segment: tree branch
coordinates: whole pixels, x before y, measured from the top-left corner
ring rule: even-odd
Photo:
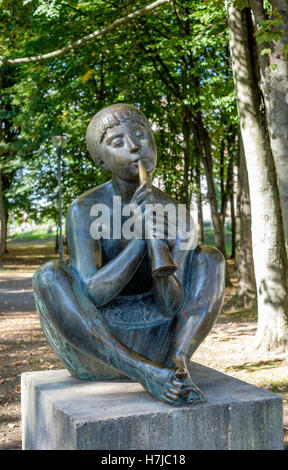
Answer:
[[[115,29],[119,26],[130,22],[134,20],[142,15],[146,14],[160,6],[170,2],[172,0],[157,0],[151,4],[141,9],[137,10],[130,14],[125,17],[118,19],[111,24],[92,33],[62,48],[46,54],[29,57],[12,59],[7,59],[3,58],[1,65],[10,65],[43,61],[49,59],[51,59],[63,54],[71,51],[96,38],[101,35],[105,34]]]
[[[63,7],[64,6],[71,9],[79,15],[82,15],[87,17],[91,16],[87,14],[87,13],[80,10],[67,3],[63,3]]]
[[[163,82],[176,98],[182,100],[182,98],[179,94],[176,87],[176,90],[173,85],[173,82],[171,85],[171,80],[169,81],[166,76],[164,72],[164,74],[162,74],[157,65],[157,61],[158,63],[160,62],[155,60],[157,59],[151,54],[149,52],[141,42],[139,46],[148,56],[152,62],[155,70],[158,75]],[[170,75],[168,72],[168,76],[170,80]]]

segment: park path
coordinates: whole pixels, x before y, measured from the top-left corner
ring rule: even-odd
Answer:
[[[44,336],[39,323],[34,301],[32,287],[32,276],[37,267],[49,260],[56,258],[53,241],[49,245],[46,240],[42,242],[27,243],[23,245],[11,244],[0,271],[0,449],[21,450],[21,388],[20,381],[22,372],[64,368],[51,350]],[[234,310],[228,312],[224,309],[212,331],[193,356],[193,360],[207,366],[236,377],[247,382],[275,391],[281,394],[284,400],[284,427],[286,435],[285,440],[288,445],[288,359],[284,356],[263,355],[259,353],[251,353],[249,347],[253,342],[257,324],[254,313]],[[235,287],[226,290],[226,300],[230,300],[235,291]]]
[[[62,367],[52,352],[43,334],[40,326],[33,296],[32,283],[33,274],[39,265],[48,260],[55,258],[54,247],[53,243],[48,244],[37,241],[37,244],[25,243],[25,245],[14,244],[9,245],[9,250],[0,269],[0,450],[20,450],[22,446],[21,429],[21,374],[28,371],[49,369]]]
[[[14,311],[23,313],[35,310],[35,306],[32,287],[32,273],[22,273],[16,272],[10,273],[0,271],[0,309],[1,313],[8,313],[13,314]]]

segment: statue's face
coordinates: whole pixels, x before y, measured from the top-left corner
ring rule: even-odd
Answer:
[[[152,132],[148,126],[147,127],[135,120],[130,120],[112,128],[108,128],[104,138],[100,145],[101,151],[101,157],[111,173],[126,181],[138,181],[138,162],[141,157],[148,174],[152,174],[156,165],[156,147]]]

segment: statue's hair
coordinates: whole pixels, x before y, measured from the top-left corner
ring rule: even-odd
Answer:
[[[96,114],[92,119],[87,130],[86,137],[87,147],[90,154],[95,163],[105,169],[107,168],[101,157],[99,150],[100,150],[99,145],[104,139],[107,129],[112,128],[130,120],[136,120],[145,126],[150,128],[149,122],[142,112],[135,107],[129,104],[120,103],[116,103],[105,108],[96,113]]]

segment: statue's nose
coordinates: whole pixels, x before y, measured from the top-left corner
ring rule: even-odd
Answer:
[[[128,143],[129,147],[130,153],[137,153],[140,149],[141,147],[139,143],[131,136],[127,136]]]

